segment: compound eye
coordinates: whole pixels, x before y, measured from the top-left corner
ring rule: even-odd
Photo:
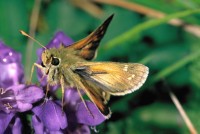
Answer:
[[[59,65],[60,62],[58,58],[54,57],[53,56],[51,63],[51,64],[55,66]]]

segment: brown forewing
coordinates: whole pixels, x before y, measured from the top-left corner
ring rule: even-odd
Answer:
[[[95,54],[101,40],[104,36],[104,34],[105,34],[109,24],[110,24],[111,21],[113,17],[113,15],[111,15],[107,20],[94,31],[89,35],[85,38],[69,46],[69,48],[71,48],[77,50],[77,55],[87,60],[90,60],[94,58],[95,56]]]

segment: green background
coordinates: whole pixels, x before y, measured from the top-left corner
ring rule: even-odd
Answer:
[[[76,41],[86,36],[98,26],[109,16],[114,13],[114,17],[104,38],[101,43],[96,61],[138,62],[144,64],[150,68],[150,73],[146,83],[141,89],[129,95],[118,97],[112,97],[109,103],[113,113],[111,118],[96,128],[100,133],[111,134],[183,134],[190,133],[174,104],[171,100],[169,94],[169,89],[176,95],[197,131],[200,132],[200,119],[199,121],[200,109],[199,105],[200,99],[200,37],[184,30],[184,28],[187,24],[200,26],[200,10],[197,9],[200,7],[200,2],[196,0],[129,0],[130,3],[136,3],[154,10],[162,12],[166,14],[165,19],[160,19],[147,16],[148,12],[144,14],[126,9],[128,8],[93,2],[91,3],[102,11],[102,15],[93,15],[75,6],[74,1],[79,2],[88,1],[86,0],[43,0],[40,5],[39,17],[35,31],[35,38],[45,46],[57,31],[63,31],[75,41]],[[27,79],[30,75],[30,68],[37,58],[36,51],[40,46],[35,43],[31,46],[27,44],[27,38],[21,35],[18,31],[21,29],[27,32],[29,31],[30,19],[34,4],[34,0],[0,0],[0,39],[6,44],[22,54],[22,59],[24,67],[27,71],[26,73]],[[179,17],[185,24],[181,26],[174,26],[167,23],[170,19]],[[28,47],[32,47],[31,51],[27,51]],[[80,5],[87,7],[84,3]],[[95,13],[92,9],[86,8]],[[36,77],[33,82],[37,82]]]

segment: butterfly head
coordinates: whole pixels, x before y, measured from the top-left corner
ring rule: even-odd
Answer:
[[[44,50],[41,57],[42,61],[42,64],[40,64],[44,67],[50,68],[51,67],[55,67],[59,66],[60,62],[60,59],[54,56],[52,52],[51,54],[51,50],[50,52],[47,48],[46,50]]]

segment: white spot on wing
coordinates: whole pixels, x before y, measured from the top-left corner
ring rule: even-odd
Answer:
[[[141,76],[141,81],[131,89],[130,90],[126,90],[123,92],[119,92],[112,95],[116,95],[120,96],[128,94],[133,92],[140,88],[144,83],[146,81],[149,71],[148,67],[143,66],[147,69],[142,73],[144,73],[142,77]],[[133,75],[130,77],[127,78],[130,79],[131,78],[132,80],[133,76]]]
[[[127,72],[128,70],[128,65],[125,65],[123,69],[123,70]]]
[[[132,80],[132,77],[129,77],[126,79],[131,80]]]

